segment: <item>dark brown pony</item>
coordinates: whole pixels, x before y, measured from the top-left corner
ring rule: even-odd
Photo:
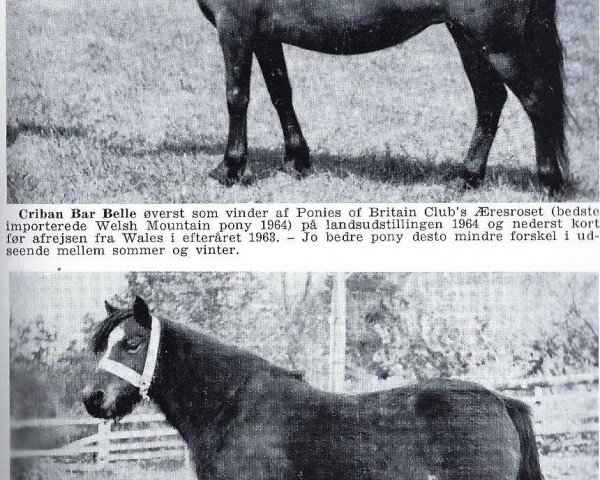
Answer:
[[[292,94],[282,47],[283,43],[325,53],[347,55],[371,52],[401,43],[433,24],[445,23],[457,46],[475,97],[477,122],[464,167],[466,185],[475,186],[484,178],[488,156],[507,95],[506,85],[514,92],[528,114],[533,126],[539,181],[553,193],[563,187],[567,173],[564,132],[565,100],[562,76],[563,52],[556,25],[556,0],[198,0],[202,12],[217,29],[225,61],[227,103],[229,114],[229,134],[224,158],[229,183],[242,180],[247,160],[247,111],[253,54],[257,58],[273,103],[281,121],[285,143],[285,167],[292,165],[301,175],[310,169],[309,151],[292,105]]]
[[[143,389],[101,368],[84,391],[84,404],[91,415],[102,418],[115,418],[127,414],[146,392],[190,446],[198,479],[280,480],[284,479],[313,480],[335,479],[344,480],[542,480],[537,449],[527,406],[521,402],[504,397],[475,384],[451,380],[436,380],[407,387],[359,395],[341,395],[319,391],[300,379],[298,375],[277,367],[258,357],[233,347],[227,346],[186,326],[170,321],[153,319],[144,300],[137,298],[132,309],[121,310],[107,305],[109,317],[99,325],[93,344],[95,352],[143,377],[152,351],[157,352],[157,361]],[[153,350],[153,331],[160,330],[160,340]]]

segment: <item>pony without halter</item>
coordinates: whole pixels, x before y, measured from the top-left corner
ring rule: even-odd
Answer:
[[[123,364],[109,358],[112,348],[118,341],[122,340],[125,334],[121,327],[116,327],[109,337],[107,349],[104,355],[98,364],[97,369],[104,370],[117,376],[128,382],[139,389],[140,396],[145,400],[149,399],[148,394],[155,372],[157,361],[161,326],[159,321],[154,316],[152,318],[150,338],[143,371],[141,374],[129,367]]]

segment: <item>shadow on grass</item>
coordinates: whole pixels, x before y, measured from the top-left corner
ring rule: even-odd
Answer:
[[[376,182],[392,185],[447,184],[462,180],[463,162],[447,160],[440,162],[430,157],[418,158],[405,155],[388,155],[384,153],[367,153],[350,156],[325,152],[311,153],[311,160],[316,173],[324,173],[341,179],[353,176]],[[501,165],[495,165],[488,168],[486,183],[505,184],[517,190],[529,191],[538,184],[536,171],[523,166],[516,167]],[[283,161],[283,151],[278,149],[251,149],[249,153],[249,166],[255,180],[270,178],[281,166]],[[218,169],[223,169],[223,165],[219,165]]]
[[[354,176],[391,185],[416,185],[449,184],[461,179],[462,161],[445,160],[440,162],[428,156],[417,158],[406,155],[392,155],[382,150],[382,152],[369,152],[352,156],[325,152],[311,153],[311,160],[316,172],[343,178]],[[19,123],[15,125],[7,124],[7,146],[12,145],[22,133],[32,134],[43,137],[60,137],[64,138],[77,137],[93,140],[95,144],[115,154],[139,158],[150,157],[159,157],[165,154],[180,155],[221,155],[226,147],[223,142],[210,137],[181,142],[165,142],[155,147],[146,148],[112,143],[109,139],[94,140],[95,133],[79,127],[60,127],[39,125],[32,123]],[[502,184],[519,191],[530,191],[537,188],[538,182],[535,167],[502,165],[489,166],[485,184]],[[250,148],[248,168],[252,173],[252,181],[270,178],[278,172],[283,164],[283,149]],[[561,200],[573,199],[579,196],[577,184],[571,184],[565,193],[560,195]],[[211,173],[212,177],[225,183],[225,167],[220,163]]]
[[[390,155],[383,151],[379,153],[370,152],[350,156],[325,152],[311,153],[311,162],[315,173],[327,174],[342,179],[352,176],[363,178],[367,180],[396,186],[405,185],[426,185],[458,183],[462,185],[463,160],[445,160],[440,162],[431,157],[418,158],[405,155]],[[489,166],[482,187],[486,185],[495,186],[504,185],[515,190],[525,192],[540,191],[535,162],[531,167],[498,164]],[[284,155],[283,149],[249,148],[248,163],[247,169],[251,172],[252,182],[270,178],[282,170]],[[190,142],[176,144],[166,143],[154,149],[130,151],[134,156],[159,155],[166,153],[181,155],[207,154],[212,155],[222,155],[225,149],[225,144],[219,141],[202,145]],[[571,178],[562,193],[557,194],[553,197],[553,201],[571,201],[591,197],[590,193],[581,190],[579,182]],[[222,162],[208,174],[222,183],[226,184],[225,166]]]
[[[32,134],[40,137],[47,138],[57,137],[68,138],[76,137],[83,138],[88,136],[88,132],[81,128],[74,126],[64,127],[66,126],[51,126],[41,125],[34,123],[28,123],[20,122],[15,125],[9,124],[6,125],[6,146],[9,147],[13,145],[21,134]]]
[[[200,144],[196,141],[183,142],[179,143],[165,142],[153,148],[137,148],[130,145],[124,145],[116,144],[107,139],[96,139],[93,131],[76,126],[64,126],[42,125],[31,122],[19,122],[15,125],[7,123],[6,130],[7,134],[6,147],[12,146],[21,134],[35,135],[42,138],[78,138],[90,141],[113,153],[135,157],[158,156],[165,153],[170,153],[175,155],[194,154],[205,154],[214,155],[223,151],[225,145],[211,138],[203,139],[204,143]]]

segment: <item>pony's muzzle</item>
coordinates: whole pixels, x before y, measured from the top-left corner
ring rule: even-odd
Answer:
[[[85,407],[89,414],[95,417],[105,417],[105,412],[103,407],[105,399],[105,392],[101,390],[97,390],[92,388],[88,386],[84,389],[83,394],[83,402]]]

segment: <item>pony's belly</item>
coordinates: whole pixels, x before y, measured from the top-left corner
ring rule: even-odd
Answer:
[[[290,7],[286,10],[278,10],[276,6],[271,13],[260,22],[260,34],[267,38],[276,39],[284,43],[319,52],[345,55],[371,52],[398,44],[418,33],[429,25],[443,21],[439,13],[430,8],[415,8],[407,10],[387,6],[377,8],[377,2],[371,2],[369,7],[356,5],[361,2],[352,3],[351,7],[333,9],[328,2],[321,2],[320,6],[315,5],[310,12],[300,9]]]

